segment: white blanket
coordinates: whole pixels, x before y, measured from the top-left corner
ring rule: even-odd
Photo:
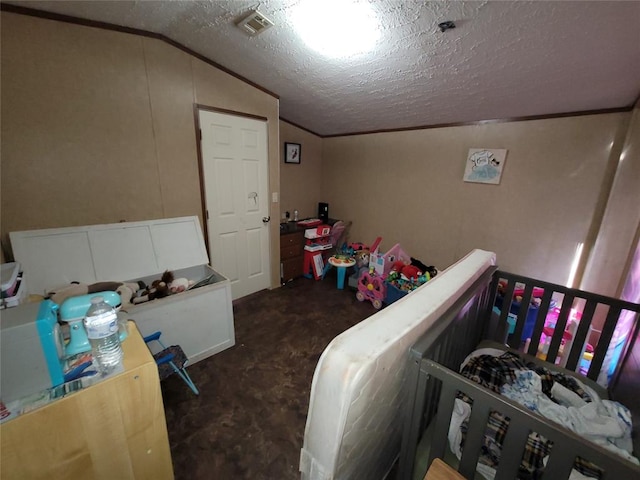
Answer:
[[[501,393],[531,410],[561,425],[583,437],[620,455],[628,460],[638,464],[638,460],[631,455],[632,449],[631,432],[632,428],[631,415],[628,409],[617,402],[600,399],[596,392],[589,387],[576,380],[592,399],[592,402],[586,402],[574,393],[557,383],[553,384],[552,393],[561,404],[555,403],[543,393],[540,376],[531,370],[522,370],[516,373],[516,381],[512,384],[507,384],[503,386]]]
[[[555,403],[543,393],[540,375],[531,370],[517,370],[515,382],[502,386],[501,392],[504,396],[553,421],[589,440],[618,454],[631,462],[639,464],[638,459],[631,455],[633,446],[631,438],[632,422],[629,410],[617,402],[601,399],[595,391],[578,380],[577,382],[591,398],[592,402],[587,402],[574,392],[555,382],[551,390],[553,396],[560,403]],[[460,460],[462,453],[462,436],[461,425],[471,417],[471,405],[456,398],[449,428],[448,437],[451,450]],[[481,355],[500,356],[504,351],[493,349],[480,349],[467,356],[462,366],[466,365],[470,358]],[[476,470],[484,477],[490,480],[494,479],[496,470],[479,462]],[[581,480],[589,478],[574,469],[570,476],[570,480]]]

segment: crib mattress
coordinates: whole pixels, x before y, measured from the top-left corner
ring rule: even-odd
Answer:
[[[423,333],[489,268],[495,265],[495,253],[475,249],[422,287],[338,336],[328,345],[320,358],[313,377],[309,409],[300,461],[302,479],[323,480],[342,478],[383,478],[391,467],[400,449],[402,408],[401,387],[405,374],[408,350]]]

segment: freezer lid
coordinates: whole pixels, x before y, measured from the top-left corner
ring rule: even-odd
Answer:
[[[42,295],[48,291],[75,281],[89,284],[101,281],[124,281],[160,273],[165,270],[176,270],[209,263],[201,227],[197,216],[144,221],[12,232],[10,238],[15,260],[21,263],[30,293]]]

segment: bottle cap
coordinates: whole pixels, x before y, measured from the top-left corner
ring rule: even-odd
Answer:
[[[91,304],[96,304],[104,302],[104,297],[102,296],[96,296],[91,298]]]

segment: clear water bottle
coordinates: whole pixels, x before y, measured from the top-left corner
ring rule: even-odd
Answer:
[[[118,317],[115,309],[105,302],[103,296],[96,296],[91,299],[91,305],[88,310],[84,319],[84,324],[90,344],[92,348],[92,353],[97,362],[102,373],[108,373],[120,365],[123,357],[123,353],[119,338],[119,332]]]

